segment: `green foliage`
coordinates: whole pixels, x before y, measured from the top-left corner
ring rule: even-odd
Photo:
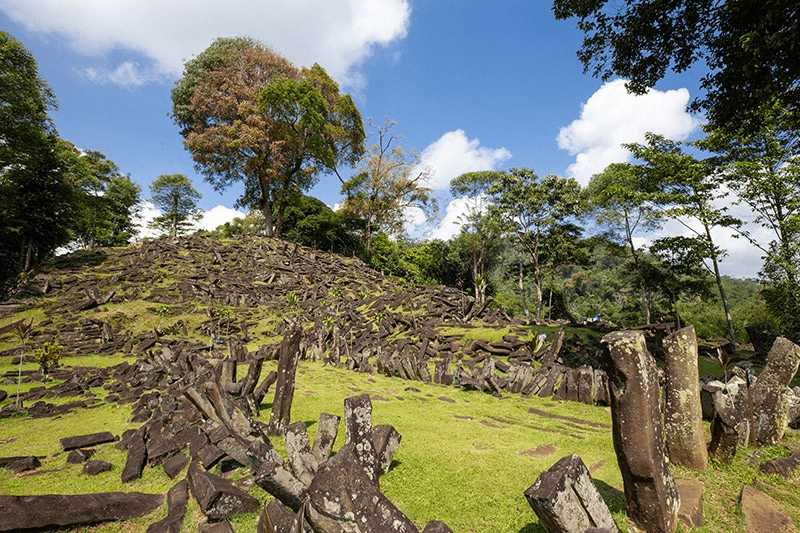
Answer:
[[[46,379],[49,371],[52,367],[58,365],[64,348],[58,341],[51,341],[37,348],[34,352],[33,357],[36,363],[39,364],[41,370]]]
[[[700,83],[706,93],[692,104],[696,110],[702,109],[712,124],[734,130],[753,127],[762,120],[761,108],[766,103],[777,103],[798,120],[798,99],[800,67],[794,59],[800,44],[797,29],[797,6],[795,0],[777,0],[767,3],[703,0],[680,0],[669,2],[638,0],[621,3],[608,0],[553,0],[553,10],[557,20],[578,17],[577,26],[585,35],[578,57],[587,71],[606,80],[616,75],[628,80],[629,90],[641,94],[661,80],[670,69],[679,74],[698,62],[706,63],[707,71]]]
[[[301,195],[297,200],[287,207],[284,214],[283,231],[284,238],[324,251],[350,256],[366,257],[364,247],[358,235],[360,231],[360,221],[345,212],[335,212],[321,201],[313,197]]]
[[[201,213],[197,206],[197,201],[202,197],[193,187],[190,180],[184,174],[160,175],[150,186],[151,197],[154,204],[163,211],[163,214],[157,217],[150,223],[150,227],[159,230],[164,234],[168,234],[173,238],[186,232],[191,226],[192,222],[199,220]]]

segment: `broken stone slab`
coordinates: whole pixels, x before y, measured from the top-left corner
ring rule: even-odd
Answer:
[[[734,457],[739,446],[747,445],[750,428],[747,418],[746,393],[741,385],[745,385],[739,378],[734,378],[713,394],[714,414],[710,425],[711,439],[708,446],[709,453],[723,464],[730,464]]]
[[[295,477],[292,471],[283,464],[276,461],[265,461],[259,467],[255,475],[255,482],[256,484],[295,512],[300,509],[307,496],[308,487]]]
[[[164,471],[170,479],[174,479],[189,463],[189,457],[184,453],[179,453],[163,463],[162,467]]]
[[[775,474],[787,479],[791,477],[794,472],[800,465],[800,450],[796,450],[788,457],[781,457],[760,463],[758,471],[763,474]]]
[[[147,459],[145,439],[146,427],[142,426],[134,435],[129,438],[127,446],[127,456],[125,465],[121,474],[121,478],[122,482],[128,482],[141,477]]]
[[[654,358],[647,349],[644,333],[640,331],[618,331],[607,334],[601,339],[608,373],[612,416],[612,434],[614,446],[623,480],[629,518],[636,526],[646,531],[672,533],[678,524],[679,496],[668,462],[664,440],[664,433],[660,405],[660,394],[658,370]]]
[[[325,413],[321,413],[317,424],[317,428],[312,450],[314,456],[319,464],[327,460],[330,455],[337,436],[340,423],[340,417],[336,415]]]
[[[188,503],[188,483],[186,479],[182,479],[167,492],[167,516],[160,520],[151,524],[147,529],[147,533],[180,533],[186,512]]]
[[[110,442],[114,442],[116,438],[112,433],[107,431],[92,434],[67,437],[60,439],[61,446],[63,451],[68,451],[79,448],[86,448]]]
[[[386,424],[373,426],[371,433],[371,438],[377,458],[376,467],[376,474],[378,478],[387,472],[391,465],[394,456],[402,439],[401,435],[392,425]]]
[[[588,469],[577,454],[572,454],[561,459],[548,470],[542,473],[537,479],[524,493],[527,500],[539,519],[551,533],[569,533],[584,530],[593,526],[608,528],[612,531],[619,531],[607,506],[594,485]]]
[[[704,485],[702,481],[691,479],[676,479],[676,484],[680,497],[679,519],[686,529],[690,529],[702,526],[703,522],[703,515],[702,496]]]
[[[443,521],[433,520],[428,522],[424,528],[422,533],[454,533]]]
[[[221,520],[234,514],[239,513],[256,512],[260,506],[258,500],[241,490],[235,487],[228,480],[205,471],[198,463],[191,463],[188,478],[191,492],[197,501],[202,512],[211,520]]]
[[[204,523],[200,523],[198,526],[198,533],[235,533],[233,526],[229,521],[225,520],[220,522],[214,522],[208,521]]]
[[[10,462],[5,465],[5,468],[15,473],[20,473],[38,469],[41,465],[40,460],[34,456],[27,456],[29,457],[20,458]]]
[[[283,427],[291,423],[291,409],[295,387],[297,364],[300,357],[300,341],[303,329],[295,325],[290,333],[286,334],[280,343],[276,387],[267,430],[267,435],[278,436],[282,434]]]
[[[780,503],[765,493],[753,487],[746,485],[742,487],[741,498],[741,507],[747,533],[770,533],[795,531],[794,522]]]
[[[756,446],[766,446],[776,444],[783,436],[788,422],[789,400],[790,390],[788,386],[800,367],[800,348],[784,337],[778,337],[769,352],[766,364],[752,389],[754,421],[755,442]]]
[[[288,460],[294,474],[304,485],[309,486],[318,467],[319,463],[312,452],[308,435],[307,428],[304,422],[296,422],[284,427],[284,439]]]
[[[147,515],[153,512],[162,505],[165,497],[161,494],[154,494],[112,492],[105,493],[74,495],[10,496],[0,496],[0,531],[14,531],[36,529],[66,527],[110,521],[122,521]]]
[[[90,459],[94,454],[96,450],[90,448],[88,449],[77,449],[71,450],[67,457],[67,463],[74,464],[78,464],[83,463]]]
[[[100,473],[109,471],[112,469],[112,465],[110,462],[101,460],[90,460],[84,464],[83,471],[82,471],[84,475],[91,475],[91,476],[100,474]]]
[[[705,440],[700,399],[697,340],[694,326],[688,326],[665,337],[662,342],[665,354],[665,372],[666,382],[664,392],[664,432],[667,448],[671,462],[701,471],[707,470],[708,452]]]
[[[395,505],[384,496],[368,476],[353,452],[353,445],[346,444],[332,457],[321,465],[308,490],[308,503],[306,515],[315,531],[325,531],[329,533],[343,533],[351,531],[368,531],[376,533],[395,533],[400,531],[408,533],[417,533],[418,529]]]

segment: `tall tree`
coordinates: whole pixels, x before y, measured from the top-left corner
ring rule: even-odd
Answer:
[[[150,186],[150,190],[153,203],[163,211],[162,215],[156,218],[150,223],[151,227],[164,231],[174,238],[186,231],[192,222],[198,220],[201,212],[197,207],[197,201],[202,197],[194,188],[188,178],[184,174],[160,175]]]
[[[72,213],[74,189],[63,171],[64,161],[60,143],[47,111],[57,107],[54,93],[39,75],[35,58],[21,43],[5,32],[0,32],[0,284],[22,271],[26,271],[52,254],[54,250],[68,241]]]
[[[660,191],[654,198],[662,205],[665,215],[679,222],[699,239],[703,246],[694,248],[702,252],[701,256],[711,261],[710,271],[715,277],[725,313],[731,342],[737,341],[727,296],[722,281],[719,263],[726,253],[715,244],[712,234],[713,228],[728,228],[737,231],[741,226],[741,221],[727,214],[727,207],[718,205],[726,194],[720,187],[722,175],[711,160],[699,160],[682,150],[682,143],[666,139],[662,136],[648,133],[646,145],[636,143],[625,145],[635,157],[643,161],[644,165],[640,167],[645,177],[655,189]],[[691,225],[690,221],[698,222],[699,226]]]
[[[553,10],[557,19],[578,18],[577,26],[585,35],[578,57],[587,71],[606,80],[615,75],[629,79],[628,89],[640,94],[652,87],[671,69],[679,74],[698,62],[704,63],[708,72],[700,81],[705,94],[694,102],[693,108],[705,110],[711,122],[719,127],[746,128],[761,122],[760,108],[764,103],[777,102],[792,116],[796,126],[800,121],[800,63],[797,58],[800,47],[800,8],[795,0],[672,0],[633,0],[622,2],[607,0],[553,0]]]
[[[173,116],[198,169],[217,190],[223,190],[236,182],[244,183],[245,192],[236,205],[247,207],[258,205],[264,214],[265,230],[268,235],[280,236],[284,211],[289,203],[311,187],[322,173],[338,173],[339,165],[355,163],[363,152],[364,132],[360,114],[349,95],[340,95],[338,86],[319,65],[300,70],[281,56],[249,37],[219,38],[203,52],[186,63],[183,76],[172,91]]]
[[[634,166],[627,163],[614,163],[606,168],[603,172],[592,177],[585,191],[591,209],[597,222],[617,234],[621,233],[630,253],[636,275],[636,282],[641,296],[643,313],[647,324],[651,323],[651,307],[648,295],[649,291],[639,249],[635,245],[634,238],[637,234],[654,231],[660,227],[660,210],[651,202],[652,193],[641,181],[641,175]]]
[[[584,208],[580,186],[573,178],[563,178],[553,175],[540,179],[530,168],[514,169],[507,171],[489,171],[473,174],[468,180],[474,193],[484,190],[490,199],[489,214],[502,223],[503,230],[511,233],[530,261],[536,293],[536,321],[542,320],[543,298],[543,287],[547,270],[570,259],[581,229],[571,222],[582,213]],[[524,302],[523,267],[522,262],[519,269],[521,290]]]
[[[343,183],[341,192],[347,196],[341,210],[357,215],[364,220],[362,239],[369,254],[373,234],[378,231],[398,236],[404,234],[407,208],[417,208],[431,218],[435,213],[437,206],[430,187],[426,183],[428,171],[419,167],[419,158],[415,153],[407,151],[400,145],[400,137],[389,132],[395,123],[388,120],[381,125],[375,127],[376,142],[370,146],[359,167],[360,172]]]
[[[488,271],[498,257],[503,246],[502,229],[497,219],[489,215],[486,197],[490,183],[499,176],[493,171],[478,171],[462,174],[450,181],[450,193],[457,198],[463,198],[466,203],[466,211],[461,220],[461,230],[454,242],[455,247],[465,249],[476,298],[484,304],[488,283]]]

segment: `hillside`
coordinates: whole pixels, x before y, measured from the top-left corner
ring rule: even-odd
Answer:
[[[0,304],[0,463],[7,466],[21,457],[35,456],[40,465],[14,472],[0,469],[0,493],[8,495],[75,494],[114,491],[165,494],[184,473],[173,479],[161,466],[181,448],[157,455],[156,434],[173,436],[200,423],[199,412],[185,413],[190,394],[208,392],[201,377],[212,375],[234,395],[229,414],[241,409],[265,429],[273,406],[270,384],[254,402],[243,394],[271,371],[280,372],[278,357],[287,339],[298,330],[299,367],[291,419],[312,428],[321,412],[342,414],[344,399],[367,393],[371,399],[375,424],[391,424],[403,439],[380,484],[381,491],[421,529],[429,520],[443,520],[455,531],[544,531],[522,494],[538,475],[566,454],[580,453],[617,521],[624,529],[624,496],[610,435],[610,418],[602,370],[580,365],[597,361],[597,330],[573,327],[559,343],[558,327],[532,328],[508,319],[501,311],[453,288],[410,285],[372,270],[359,261],[276,240],[250,236],[232,240],[196,235],[175,240],[159,239],[124,248],[86,251],[59,258],[19,285],[13,298]],[[705,502],[709,531],[741,531],[737,500],[743,480],[765,479],[796,521],[800,518],[800,503],[791,495],[799,480],[758,475],[745,449],[734,465],[702,474],[679,471],[682,475],[721,485]],[[96,458],[109,462],[110,470],[90,477],[69,460],[61,438],[110,430],[121,445],[99,444]],[[211,471],[225,475],[263,504],[271,500],[233,448]],[[149,458],[139,477],[123,481],[131,452],[131,437],[146,427]],[[33,359],[41,348],[56,341],[63,347],[60,365],[44,377]],[[154,513],[128,521],[129,531],[142,531],[168,514],[162,506]],[[192,499],[182,529],[193,532],[205,518]],[[254,531],[257,513],[249,512],[232,519],[237,531]],[[759,460],[789,455],[789,449],[781,446],[756,451]],[[29,336],[22,340],[16,333],[23,318],[34,323]],[[79,528],[83,531],[119,531],[117,523]],[[22,413],[16,411],[17,376],[21,369]],[[282,437],[269,437],[279,454],[288,453]],[[575,384],[589,378],[591,395]],[[339,449],[345,436],[340,432],[333,449]],[[536,343],[538,334],[548,335],[544,343]]]

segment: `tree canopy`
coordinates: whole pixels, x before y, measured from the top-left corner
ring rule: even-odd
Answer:
[[[245,190],[236,205],[248,207],[259,205],[264,215],[266,233],[279,237],[286,206],[301,193],[309,189],[323,173],[338,173],[338,165],[355,163],[363,152],[364,132],[360,114],[349,95],[340,95],[338,86],[319,65],[301,69],[255,40],[244,37],[218,39],[199,55],[186,63],[183,76],[172,90],[173,116],[198,169],[217,190],[223,190],[236,182],[243,182]]]
[[[778,103],[794,116],[795,124],[800,123],[800,83],[800,26],[798,22],[800,7],[795,0],[676,0],[667,2],[660,0],[634,0],[623,2],[608,0],[553,0],[553,10],[557,19],[578,18],[577,26],[585,35],[578,57],[586,70],[603,79],[616,75],[629,80],[628,88],[637,93],[645,92],[665,76],[669,69],[680,74],[701,61],[708,71],[700,81],[705,94],[694,101],[693,108],[704,110],[713,124],[737,128],[760,120],[759,108],[765,103]]]
[[[163,214],[157,217],[149,225],[168,234],[173,238],[185,232],[189,227],[191,223],[199,218],[201,212],[197,207],[197,202],[202,196],[195,190],[187,176],[180,174],[160,175],[150,186],[151,198],[154,204],[162,210]]]

